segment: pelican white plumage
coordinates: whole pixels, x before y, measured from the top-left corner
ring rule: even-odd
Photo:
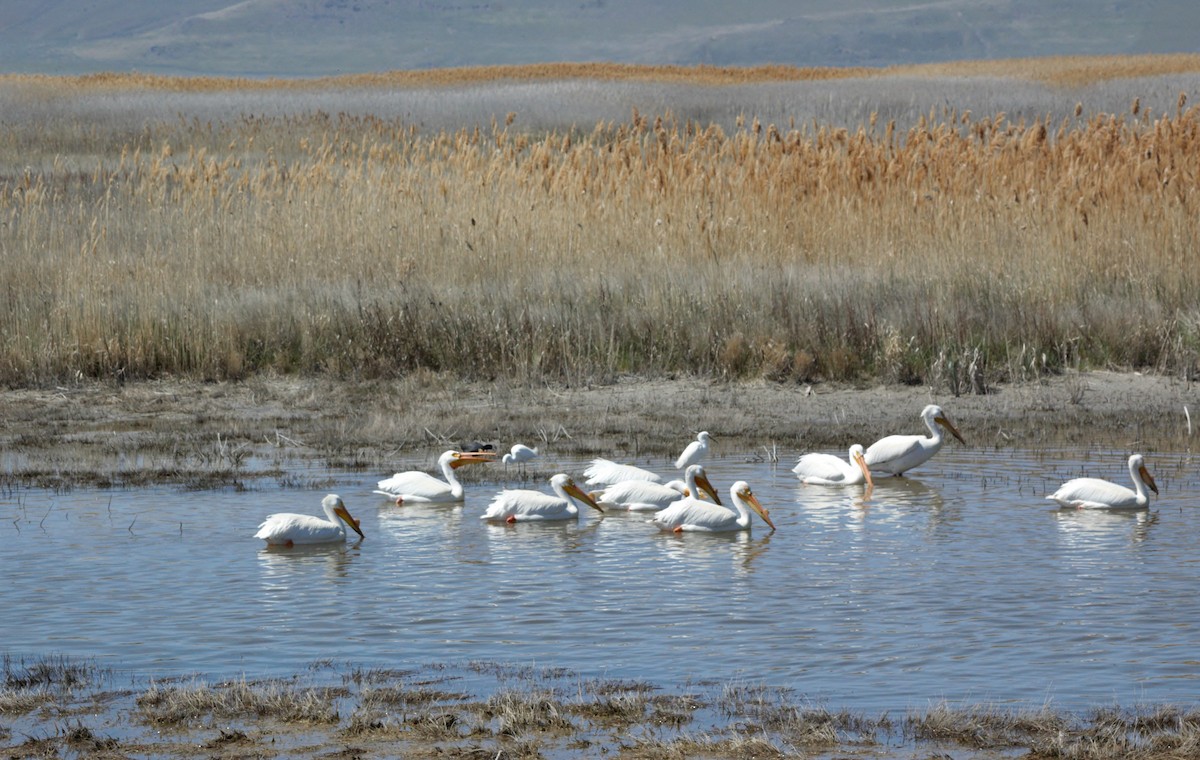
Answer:
[[[866,463],[875,477],[899,475],[929,460],[939,451],[944,442],[943,427],[965,445],[962,436],[940,406],[930,404],[923,409],[921,417],[930,432],[930,436],[914,435],[893,435],[882,438],[867,448],[864,455]]]
[[[710,495],[716,504],[721,504],[719,496],[709,480],[702,465],[692,465],[687,468],[684,481],[672,481],[667,484],[652,483],[644,480],[629,480],[607,486],[602,490],[591,493],[596,502],[603,507],[638,512],[659,511],[686,496],[698,496],[701,489]]]
[[[698,432],[697,439],[687,445],[677,460],[675,464],[676,469],[684,469],[693,464],[700,464],[709,455],[709,448],[710,434],[706,431]]]
[[[444,476],[444,482],[421,470],[398,473],[377,483],[377,489],[373,492],[394,499],[397,505],[405,503],[450,503],[464,500],[464,489],[454,472],[457,468],[469,463],[484,463],[494,461],[495,455],[490,452],[461,452],[450,450],[445,452],[439,457],[438,464]]]
[[[591,496],[578,487],[568,474],[557,474],[550,479],[550,484],[555,493],[553,495],[534,490],[520,489],[502,491],[495,496],[480,519],[487,520],[501,520],[510,523],[521,521],[544,521],[574,519],[578,517],[578,509],[575,505],[575,500],[587,505],[600,512],[604,511]]]
[[[659,474],[633,465],[620,464],[607,459],[598,458],[592,460],[591,464],[584,471],[587,486],[605,486],[631,480],[643,480],[654,483],[662,484],[663,478]]]
[[[865,482],[873,487],[873,479],[865,459],[864,450],[861,444],[855,444],[849,447],[848,460],[843,460],[831,454],[819,453],[809,453],[801,456],[792,471],[798,476],[803,483],[818,485],[859,485]]]
[[[360,537],[364,537],[357,520],[352,517],[341,498],[335,494],[329,494],[321,501],[326,520],[316,516],[291,513],[277,513],[268,516],[260,526],[254,537],[265,540],[268,545],[280,545],[285,546],[326,543],[345,540],[346,533],[343,523],[355,531]]]
[[[738,481],[729,489],[734,509],[691,497],[685,497],[652,516],[652,521],[662,529],[677,532],[720,532],[749,530],[751,526],[751,510],[762,518],[774,532],[775,527],[769,516],[769,512],[760,504],[746,481]]]
[[[1148,488],[1157,495],[1159,491],[1153,477],[1145,466],[1143,456],[1139,454],[1129,456],[1128,465],[1129,472],[1134,485],[1134,490],[1097,478],[1077,478],[1064,483],[1058,490],[1045,498],[1058,502],[1063,507],[1081,509],[1138,509],[1147,508],[1149,501]]]

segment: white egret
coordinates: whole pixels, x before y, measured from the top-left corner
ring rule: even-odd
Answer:
[[[364,537],[357,520],[352,517],[341,498],[335,494],[329,494],[321,501],[326,520],[316,516],[291,513],[280,513],[269,515],[260,526],[254,537],[265,540],[268,545],[292,546],[299,544],[316,544],[345,540],[346,533],[343,522],[356,532],[360,538]]]
[[[520,521],[542,521],[574,519],[578,517],[578,510],[575,504],[576,500],[593,508],[600,512],[604,511],[591,496],[578,487],[568,474],[556,474],[550,480],[550,485],[556,494],[552,495],[535,490],[517,489],[504,490],[496,495],[480,519],[487,520],[502,520],[509,523]]]
[[[843,460],[831,454],[819,453],[809,453],[801,456],[792,471],[798,476],[803,483],[818,485],[859,485],[865,483],[873,487],[872,475],[865,459],[864,450],[861,444],[854,444],[849,449],[848,460]]]
[[[676,469],[684,469],[693,464],[700,464],[709,455],[709,447],[710,435],[707,431],[703,431],[697,434],[697,439],[688,444],[677,460],[675,464]]]
[[[658,484],[643,480],[629,480],[607,486],[602,490],[591,493],[597,503],[603,507],[638,512],[659,511],[686,496],[699,496],[700,489],[709,494],[716,504],[721,504],[718,494],[707,477],[702,465],[692,465],[687,468],[684,481],[673,481],[667,484]]]
[[[882,438],[865,450],[865,459],[868,467],[875,476],[899,475],[927,461],[939,451],[944,442],[942,426],[965,445],[962,436],[942,409],[936,405],[927,405],[920,415],[930,432],[930,437],[918,435],[893,435]]]
[[[445,452],[439,457],[438,464],[446,480],[440,480],[427,473],[420,471],[411,471],[398,473],[389,478],[379,481],[374,492],[394,499],[397,506],[406,503],[446,503],[464,500],[464,489],[454,472],[458,467],[473,463],[484,463],[494,461],[495,455],[490,452],[461,452],[450,450]]]
[[[539,452],[537,447],[532,448],[519,443],[512,445],[510,452],[503,455],[502,460],[507,472],[507,468],[511,463],[523,468],[525,463],[539,456]]]
[[[1135,488],[1132,490],[1108,481],[1096,478],[1077,478],[1064,483],[1058,490],[1046,498],[1057,502],[1064,507],[1083,509],[1138,509],[1147,508],[1149,501],[1148,488],[1157,495],[1159,491],[1153,477],[1145,466],[1143,455],[1135,454],[1128,459],[1128,469]]]
[[[775,527],[769,516],[769,512],[760,504],[747,482],[738,480],[730,489],[733,509],[690,497],[684,498],[652,516],[652,521],[665,530],[676,532],[719,532],[749,530],[751,526],[751,511],[759,515],[774,532]]]
[[[655,483],[663,483],[663,478],[659,474],[633,465],[620,464],[607,459],[599,458],[592,460],[591,464],[584,471],[587,486],[605,486],[629,480],[643,480]]]

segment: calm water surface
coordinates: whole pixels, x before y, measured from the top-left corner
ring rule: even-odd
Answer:
[[[1131,513],[1061,512],[1042,497],[1070,476],[1091,475],[1127,482],[1123,452],[984,450],[950,446],[909,479],[880,481],[873,493],[799,485],[789,470],[794,454],[775,466],[728,456],[709,462],[709,474],[724,493],[734,479],[748,479],[779,527],[772,535],[760,521],[749,536],[662,535],[641,516],[592,513],[572,524],[491,525],[477,518],[500,484],[471,484],[462,506],[394,506],[370,492],[381,473],[332,474],[338,485],[318,492],[263,488],[243,493],[149,489],[55,493],[26,490],[0,496],[0,652],[19,657],[58,654],[97,658],[101,664],[149,676],[176,674],[288,676],[323,658],[365,667],[408,667],[478,660],[569,668],[587,676],[639,679],[670,686],[697,679],[745,679],[791,689],[832,706],[869,710],[901,709],[939,699],[1042,704],[1078,709],[1097,704],[1194,703],[1200,695],[1200,566],[1199,464],[1183,453],[1147,456],[1162,492],[1149,511]],[[366,541],[316,548],[268,551],[252,535],[263,516],[276,511],[316,512],[325,491],[338,491],[362,523]],[[563,461],[559,469],[579,474],[584,463]],[[397,465],[431,467],[433,457]],[[641,462],[666,473],[668,462]]]

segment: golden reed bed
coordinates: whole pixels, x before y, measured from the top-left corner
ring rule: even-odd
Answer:
[[[525,128],[520,114],[457,129],[424,130],[399,118],[318,109],[275,116],[95,121],[71,110],[76,97],[159,97],[154,93],[286,88],[439,87],[493,80],[546,82],[549,108],[557,92],[549,82],[579,78],[733,84],[807,78],[1011,77],[1061,84],[1200,72],[1198,55],[973,63],[880,70],[657,68],[589,64],[385,74],[299,82],[158,78],[135,75],[0,78],[26,104],[57,103],[54,119],[7,118],[0,135],[1,383],[27,385],[76,378],[184,376],[233,379],[264,371],[390,378],[420,369],[478,379],[603,381],[625,373],[795,380],[873,378],[969,391],[1066,367],[1137,367],[1192,375],[1200,342],[1197,187],[1200,176],[1200,115],[1182,91],[1171,109],[1149,112],[1134,98],[1121,110],[1010,120],[1005,113],[971,113],[947,103],[908,125],[872,118],[855,128],[809,122],[765,123],[749,117],[732,126],[634,110],[627,119],[551,129]]]

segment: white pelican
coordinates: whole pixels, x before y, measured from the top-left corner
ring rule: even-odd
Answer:
[[[591,496],[578,487],[569,475],[558,474],[549,479],[556,496],[533,490],[504,490],[496,495],[481,518],[485,520],[502,520],[509,523],[520,521],[541,521],[573,519],[578,517],[578,510],[573,500],[577,500],[599,511],[604,511]]]
[[[1055,492],[1046,498],[1057,502],[1064,507],[1083,509],[1141,509],[1148,506],[1149,498],[1147,487],[1155,493],[1159,493],[1156,483],[1145,466],[1143,456],[1135,453],[1128,459],[1128,468],[1136,491],[1101,479],[1093,478],[1079,478],[1068,481]]]
[[[315,544],[345,540],[346,532],[342,523],[350,526],[360,537],[364,537],[357,520],[352,517],[340,497],[334,494],[328,494],[322,501],[322,507],[327,519],[314,516],[291,513],[280,513],[269,515],[260,526],[254,537],[265,540],[268,545],[290,546],[298,544]]]
[[[873,479],[865,460],[863,447],[859,444],[854,444],[849,449],[848,460],[844,461],[833,455],[822,453],[809,453],[801,456],[793,470],[803,483],[818,485],[859,485],[865,482],[873,487]]]
[[[585,469],[583,474],[587,479],[586,484],[592,486],[604,486],[630,480],[643,480],[655,483],[663,483],[663,477],[653,472],[633,465],[620,464],[606,459],[598,458],[593,459],[589,467]]]
[[[593,499],[602,507],[641,512],[656,511],[663,509],[686,496],[699,496],[699,489],[703,489],[717,504],[721,504],[718,494],[707,477],[702,465],[690,465],[685,474],[686,482],[674,481],[664,485],[642,480],[629,480],[607,486],[601,491],[592,492]]]
[[[957,429],[940,407],[936,405],[928,405],[923,409],[921,416],[930,432],[930,437],[918,435],[895,435],[884,437],[870,446],[865,453],[865,460],[872,473],[877,476],[901,475],[905,472],[927,461],[939,451],[944,442],[943,433],[940,426],[944,426],[955,438],[965,445],[965,442]]]
[[[731,487],[730,492],[734,509],[689,497],[676,502],[667,508],[653,515],[652,520],[662,529],[677,532],[716,532],[750,530],[752,509],[775,531],[775,527],[769,516],[769,512],[760,504],[746,481],[738,481]]]
[[[411,471],[396,474],[389,478],[379,481],[374,492],[394,499],[397,506],[406,503],[442,503],[462,501],[464,497],[463,487],[454,474],[454,470],[463,465],[473,463],[482,463],[494,461],[494,454],[487,452],[460,452],[449,449],[440,456],[438,462],[446,481],[439,480],[425,472]]]
[[[701,431],[697,436],[696,440],[688,444],[677,460],[675,464],[676,469],[684,469],[693,464],[699,464],[706,458],[709,452],[709,446],[710,434],[706,431]]]

